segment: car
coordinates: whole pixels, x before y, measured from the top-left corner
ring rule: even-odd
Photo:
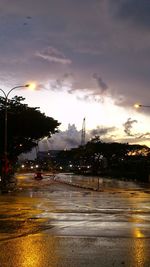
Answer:
[[[36,172],[34,178],[37,180],[42,180],[43,178],[42,173],[43,172],[40,171]]]

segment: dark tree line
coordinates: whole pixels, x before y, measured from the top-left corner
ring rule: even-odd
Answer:
[[[150,168],[150,150],[147,146],[135,145],[130,145],[127,143],[120,143],[114,142],[108,143],[102,142],[98,136],[89,141],[85,146],[80,146],[80,147],[72,149],[69,151],[63,151],[58,155],[57,159],[57,163],[68,167],[71,163],[75,172],[82,173],[86,173],[86,172],[97,175],[98,174],[123,175],[121,176],[128,175],[132,177],[139,177],[144,180],[147,179]]]

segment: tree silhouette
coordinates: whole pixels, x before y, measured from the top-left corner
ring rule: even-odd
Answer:
[[[24,152],[29,152],[33,147],[37,145],[37,141],[45,137],[49,137],[53,134],[58,131],[58,127],[60,123],[52,118],[47,116],[43,113],[40,112],[39,108],[35,107],[30,107],[26,104],[20,103],[25,100],[25,98],[16,96],[10,100],[8,100],[7,107],[8,120],[7,121],[7,133],[8,137],[7,154],[8,159],[15,161],[20,154]],[[5,136],[4,135],[5,107],[5,98],[0,97],[0,126],[1,130],[0,133],[0,156],[2,159],[4,152],[4,140]]]

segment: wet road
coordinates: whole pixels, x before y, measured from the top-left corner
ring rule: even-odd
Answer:
[[[150,185],[139,185],[135,183],[112,180],[108,180],[93,178],[83,177],[68,175],[57,175],[55,181],[52,176],[44,176],[44,179],[40,181],[35,181],[32,174],[18,175],[18,187],[16,191],[5,195],[0,195],[0,266],[5,267],[57,267],[104,266],[127,266],[150,267],[149,253],[150,247]],[[73,183],[79,187],[72,186],[64,183]],[[88,189],[91,188],[96,189],[99,185],[99,191]]]

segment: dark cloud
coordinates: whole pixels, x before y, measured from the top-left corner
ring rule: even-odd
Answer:
[[[94,73],[93,76],[93,77],[97,82],[98,85],[100,89],[102,94],[105,94],[106,90],[107,92],[108,86],[107,85],[98,74]]]
[[[131,118],[127,118],[129,119],[123,124],[124,128],[124,132],[129,136],[133,136],[133,133],[132,135],[131,131],[133,127],[133,124],[138,122],[136,121],[138,120],[132,120]]]
[[[147,139],[145,140],[150,140],[150,132],[146,132],[148,133],[144,133],[140,135],[138,135],[138,139],[143,139],[141,140]]]
[[[103,0],[99,1],[95,0],[91,1],[55,0],[28,0],[24,1],[12,0],[11,5],[9,0],[1,0],[0,25],[0,30],[1,34],[0,39],[0,79],[2,84],[7,84],[9,80],[11,84],[22,83],[26,80],[33,79],[44,85],[44,83],[48,84],[48,89],[57,90],[64,90],[65,85],[69,94],[78,93],[78,98],[87,101],[93,101],[105,103],[105,97],[111,97],[116,105],[120,105],[126,107],[132,106],[135,102],[140,102],[145,103],[149,97],[149,91],[150,77],[149,73],[150,65],[150,36],[147,30],[150,18],[149,13],[150,2],[145,0]],[[64,77],[64,73],[68,74],[72,72],[72,77]],[[28,23],[27,27],[23,27],[24,22]],[[141,32],[140,25],[144,25]]]
[[[55,80],[50,81],[50,89],[54,90],[55,91],[65,90],[65,89],[70,93],[72,93],[72,88],[71,90],[72,85],[71,80],[72,82],[72,77],[73,77],[72,73],[66,73],[64,74],[60,77],[59,77]]]
[[[90,132],[90,133],[92,137],[95,136],[100,136],[101,137],[102,136],[103,137],[107,135],[116,130],[116,128],[114,127],[105,127],[107,128],[101,127],[97,127],[96,129],[92,129]]]
[[[139,26],[148,27],[150,27],[150,1],[148,0],[117,0],[110,4],[115,7],[115,14],[118,18],[130,21]]]
[[[109,92],[110,94],[108,86],[98,74],[94,73],[93,75],[90,74],[88,78],[83,76],[81,78],[79,77],[80,82],[76,82],[76,76],[74,75],[71,76],[72,80],[71,86],[69,90],[67,91],[71,94],[75,92],[76,92],[77,98],[78,99],[84,101],[93,102],[93,101],[97,102],[104,103],[105,99],[103,98],[108,95]],[[92,81],[96,79],[96,83]]]

